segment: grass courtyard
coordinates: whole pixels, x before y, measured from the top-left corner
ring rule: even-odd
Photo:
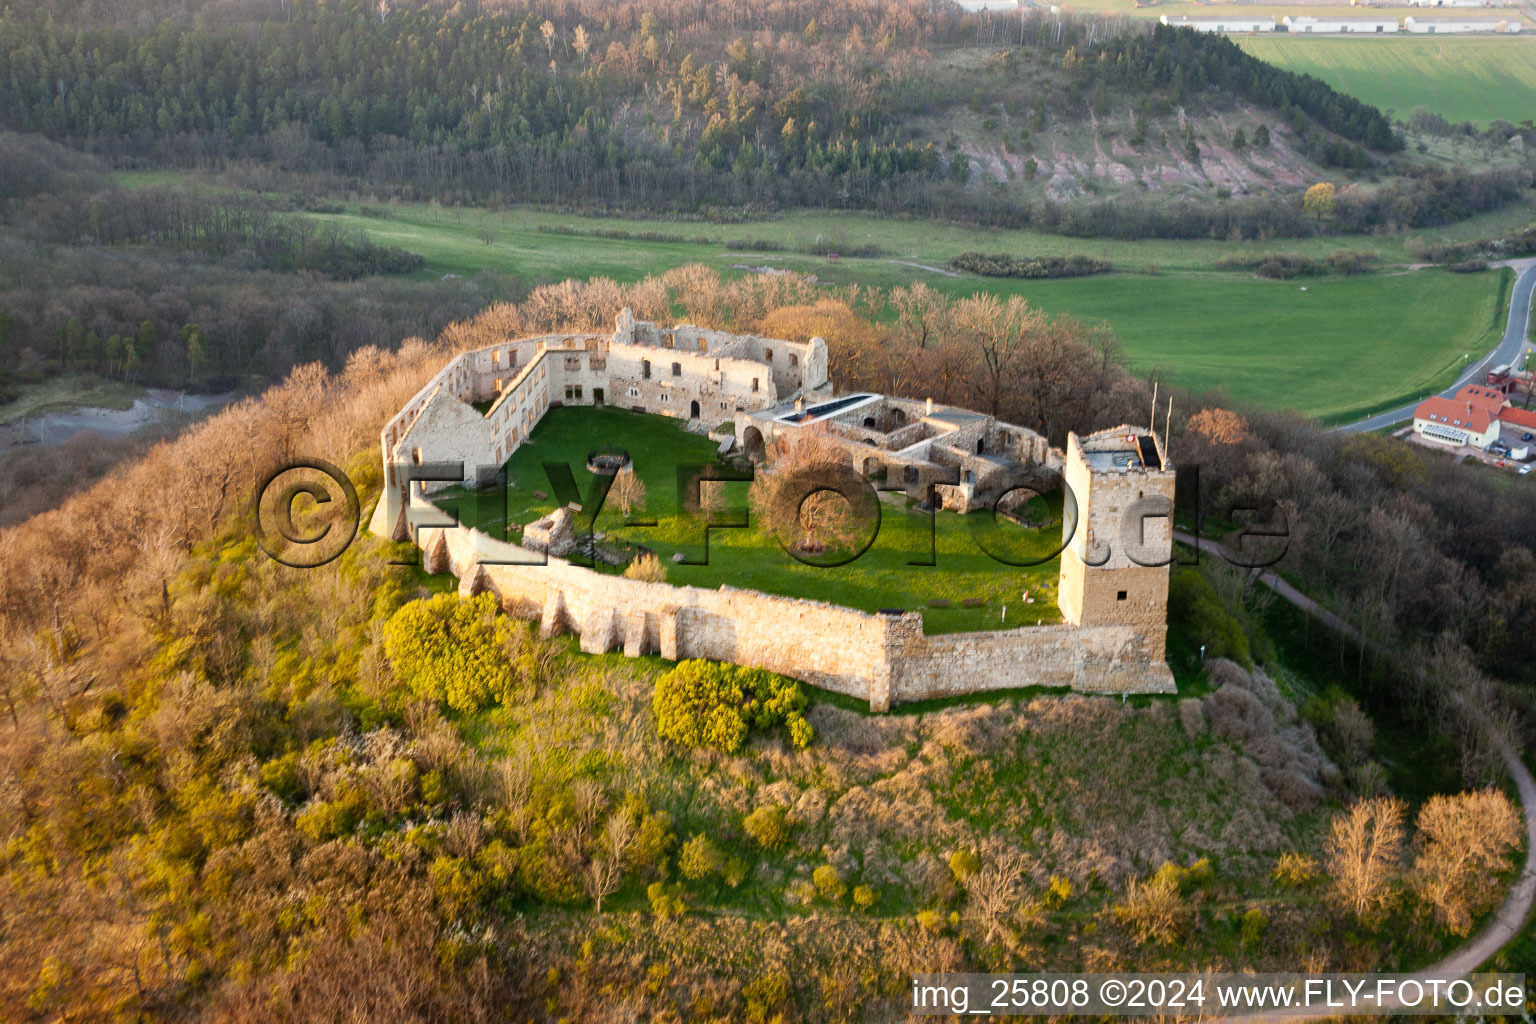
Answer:
[[[974,532],[994,529],[986,543],[1015,562],[1050,555],[1059,547],[1059,524],[1034,533],[986,513],[926,515],[913,511],[903,494],[884,495],[878,531],[871,546],[847,566],[810,566],[790,556],[749,514],[746,482],[726,484],[731,516],[747,515],[747,527],[709,529],[707,565],[678,564],[671,559],[675,552],[696,560],[704,557],[705,531],[701,520],[679,509],[676,466],[715,463],[715,442],[686,430],[679,420],[610,408],[562,407],[551,409],[509,461],[505,514],[496,496],[448,489],[434,499],[443,508],[453,504],[460,521],[500,538],[508,523],[524,525],[555,509],[554,490],[543,468],[547,461],[568,464],[584,498],[595,477],[584,468],[589,452],[602,447],[625,448],[646,488],[645,518],[656,520],[656,526],[629,526],[611,499],[601,510],[594,528],[611,542],[649,548],[660,557],[670,584],[714,589],[723,584],[872,611],[895,608],[922,611],[929,634],[1005,628],[1062,621],[1055,601],[1058,561],[1054,556],[1036,566],[1018,567],[997,561],[978,547]],[[1052,517],[1060,523],[1059,495],[1052,505]]]

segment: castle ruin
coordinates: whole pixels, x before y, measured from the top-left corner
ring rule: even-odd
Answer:
[[[539,620],[541,633],[578,632],[583,651],[707,658],[760,667],[867,700],[872,709],[938,696],[1038,685],[1105,693],[1173,693],[1173,678],[1164,661],[1174,473],[1155,434],[1127,425],[1084,437],[1071,434],[1062,453],[1033,431],[972,411],[873,393],[835,394],[829,382],[826,344],[819,338],[799,342],[637,321],[625,308],[612,334],[556,334],[510,341],[462,353],[449,362],[380,431],[385,487],[371,523],[374,532],[418,544],[430,572],[452,571],[465,595],[491,590],[510,614]],[[497,540],[465,526],[445,527],[430,494],[455,482],[475,486],[493,478],[551,406],[557,405],[612,405],[687,420],[701,428],[730,421],[744,454],[755,458],[777,437],[813,427],[835,442],[854,469],[937,509],[965,512],[990,506],[1016,488],[1040,488],[1057,475],[1067,484],[1058,601],[1064,624],[938,635],[925,635],[921,611],[873,612],[733,588],[682,587],[601,574],[548,553]],[[491,403],[483,416],[473,404]]]

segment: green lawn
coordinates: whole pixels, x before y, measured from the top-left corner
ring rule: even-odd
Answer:
[[[784,552],[770,534],[756,526],[709,530],[707,565],[684,565],[670,560],[674,551],[702,559],[705,533],[698,519],[678,512],[676,467],[680,464],[713,462],[715,444],[684,429],[679,421],[609,408],[564,407],[551,409],[507,464],[509,483],[505,520],[496,502],[454,489],[439,493],[439,504],[456,502],[459,519],[493,534],[507,521],[523,526],[555,508],[554,491],[542,467],[548,461],[568,464],[584,497],[594,477],[585,470],[586,455],[596,447],[619,446],[628,451],[648,493],[645,515],[658,521],[654,527],[626,526],[613,503],[605,504],[595,528],[612,540],[651,548],[661,559],[671,584],[716,588],[722,584],[843,605],[867,611],[892,608],[922,611],[929,634],[1061,622],[1055,599],[1058,562],[1054,557],[1037,566],[1018,568],[995,560],[978,547],[972,532],[989,526],[991,514],[928,516],[912,511],[902,494],[888,494],[882,501],[878,533],[868,550],[847,565],[830,568],[806,565]],[[996,538],[1014,561],[1049,555],[1059,546],[1059,526],[1034,533],[1003,522]],[[732,510],[746,511],[748,483],[727,484]],[[933,566],[912,566],[910,562],[927,560],[931,529],[935,556]],[[962,607],[963,599],[983,598],[981,607]],[[950,607],[929,607],[934,599],[949,602]],[[1052,514],[1059,524],[1059,495]],[[1029,591],[1033,603],[1023,603],[1023,591]]]
[[[1247,37],[1240,41],[1244,49],[1263,60],[1295,72],[1312,74],[1334,87],[1404,119],[1420,106],[1453,122],[1469,121],[1483,125],[1498,118],[1517,124],[1536,115],[1536,39],[1510,38],[1399,37],[1378,39],[1322,39]],[[1516,12],[1482,11],[1477,17],[1503,17]]]
[[[348,214],[333,218],[426,257],[429,275],[470,274],[489,266],[535,282],[606,275],[626,282],[696,260],[735,274],[733,264],[783,267],[813,273],[830,284],[903,285],[919,279],[958,296],[980,291],[1023,295],[1043,309],[1107,323],[1119,338],[1127,364],[1138,373],[1159,368],[1181,387],[1225,393],[1231,400],[1292,409],[1336,421],[1414,398],[1451,382],[1467,353],[1479,355],[1497,342],[1492,330],[1501,293],[1497,275],[1455,275],[1433,270],[1397,274],[1390,266],[1369,275],[1286,282],[1264,281],[1245,271],[1215,271],[1214,261],[1231,252],[1298,251],[1318,256],[1346,248],[1377,250],[1385,261],[1406,261],[1401,238],[1324,238],[1238,246],[1224,242],[1078,240],[1023,231],[989,230],[852,215],[790,214],[776,220],[745,225],[606,220],[516,210],[500,213],[403,205],[386,218]],[[952,255],[968,249],[1049,254],[1086,253],[1107,258],[1131,272],[1062,281],[1027,281],[948,275],[909,264],[943,268]],[[836,261],[792,252],[741,253],[723,244],[733,239],[752,238],[808,247],[819,235],[837,242],[879,245],[888,255]],[[700,239],[681,243],[541,232],[539,225],[559,225],[581,230],[654,231]],[[1524,210],[1457,226],[1464,238],[1530,220]],[[488,226],[496,230],[490,245],[480,235]]]

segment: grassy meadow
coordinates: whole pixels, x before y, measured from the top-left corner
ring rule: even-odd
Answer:
[[[1249,36],[1239,41],[1245,50],[1260,59],[1295,72],[1311,74],[1339,90],[1374,105],[1399,118],[1406,118],[1420,106],[1453,122],[1467,121],[1484,125],[1497,118],[1517,124],[1536,115],[1536,40],[1523,38],[1447,37],[1343,38],[1276,38]],[[1479,17],[1496,16],[1492,11],[1480,13]]]
[[[359,212],[323,217],[363,231],[376,241],[417,251],[428,261],[423,275],[470,275],[489,268],[535,283],[603,275],[627,282],[690,262],[703,262],[731,275],[775,267],[815,274],[825,283],[891,287],[919,281],[959,296],[981,291],[1022,295],[1045,310],[1108,323],[1120,340],[1126,362],[1137,372],[1160,370],[1180,386],[1222,393],[1235,401],[1290,408],[1330,421],[1344,420],[1421,395],[1451,382],[1469,352],[1475,356],[1495,345],[1504,285],[1498,274],[1454,275],[1435,270],[1408,272],[1404,238],[1319,238],[1270,242],[1082,240],[1015,230],[994,230],[856,215],[797,212],[769,221],[732,225],[590,218],[517,209],[495,212],[402,204],[365,216]],[[1101,277],[1051,281],[1025,281],[954,274],[946,268],[951,256],[969,250],[1046,255],[1084,254],[1111,260],[1121,272]],[[1301,281],[1267,281],[1245,271],[1215,271],[1216,260],[1234,253],[1298,252],[1318,258],[1345,249],[1378,253],[1378,273]],[[1528,222],[1529,211],[1519,209],[1473,219],[1434,237],[1479,237]],[[840,247],[877,246],[882,256],[831,260],[802,252],[819,240]],[[782,249],[753,251],[741,242],[765,242]],[[630,237],[596,237],[598,231],[625,231]],[[643,240],[643,232],[686,240]]]

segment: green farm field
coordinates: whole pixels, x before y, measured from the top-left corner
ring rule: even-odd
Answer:
[[[1260,59],[1295,72],[1312,74],[1330,85],[1404,120],[1420,106],[1453,122],[1471,122],[1484,125],[1498,118],[1516,124],[1536,115],[1536,38],[1416,38],[1310,39],[1249,36],[1239,40],[1245,50]]]
[[[890,287],[920,281],[958,296],[980,292],[1023,296],[1043,309],[1107,323],[1121,341],[1125,361],[1136,371],[1160,370],[1181,387],[1224,393],[1235,401],[1290,408],[1328,420],[1345,420],[1410,399],[1451,383],[1466,354],[1479,355],[1495,345],[1506,281],[1504,274],[1456,275],[1436,270],[1406,271],[1402,238],[1323,238],[1248,245],[1217,242],[1079,240],[1024,231],[990,230],[850,215],[795,213],[770,221],[741,225],[598,219],[515,210],[500,213],[400,205],[383,216],[344,214],[328,217],[426,257],[425,275],[470,274],[489,269],[517,276],[530,284],[601,275],[628,282],[687,263],[702,262],[733,275],[768,266],[812,273],[825,283]],[[1023,281],[956,274],[946,269],[950,257],[967,249],[1022,254],[1084,253],[1112,260],[1122,272],[1094,278],[1054,281]],[[1223,254],[1291,251],[1320,256],[1344,249],[1375,251],[1382,262],[1378,273],[1285,282],[1263,280],[1245,271],[1218,271],[1213,266]],[[877,245],[884,256],[830,260],[785,250],[807,247],[820,237],[837,245]],[[1478,237],[1530,221],[1528,209],[1462,223],[1445,237]],[[594,237],[598,230],[682,236],[686,242]],[[747,251],[731,242],[761,240],[786,247],[772,252]],[[555,234],[540,226],[589,233]]]
[[[1211,17],[1225,14],[1250,18],[1272,17],[1278,19],[1291,15],[1303,14],[1321,19],[1357,17],[1384,13],[1379,11],[1373,12],[1345,2],[1307,3],[1304,7],[1280,2],[1248,2],[1242,0],[1101,0],[1070,0],[1060,6],[1065,12],[1080,14],[1118,14],[1130,17],[1155,19],[1165,16]],[[1404,17],[1410,14],[1419,20],[1452,19],[1466,16],[1466,12],[1447,9],[1404,8],[1388,9],[1384,16]],[[1510,10],[1509,16],[1519,17],[1518,11]]]

